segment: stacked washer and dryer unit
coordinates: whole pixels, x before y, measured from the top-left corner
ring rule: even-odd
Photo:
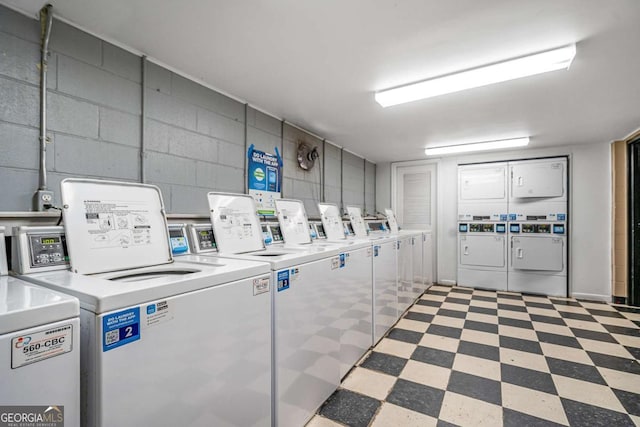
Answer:
[[[462,286],[559,296],[568,296],[567,266],[568,240],[568,163],[566,157],[493,163],[461,165],[458,170],[458,284]]]

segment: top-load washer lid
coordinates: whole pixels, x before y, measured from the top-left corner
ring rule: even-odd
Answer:
[[[0,335],[59,321],[79,316],[79,303],[77,299],[71,296],[38,286],[29,283],[19,279],[5,276],[0,278]]]
[[[278,219],[285,244],[289,245],[308,244],[312,242],[309,230],[309,225],[304,205],[300,200],[282,199],[276,199],[275,203]]]
[[[262,230],[257,216],[255,202],[251,196],[242,194],[222,193],[211,192],[207,194],[213,231],[220,254],[234,254],[261,250],[265,248]]]
[[[170,248],[164,207],[160,190],[155,186],[135,183],[82,179],[64,179],[61,184],[61,191],[67,246],[70,258],[71,270],[81,274],[90,274],[137,268],[172,263],[172,257]]]
[[[338,208],[336,204],[326,203],[319,203],[318,206],[321,216],[321,220],[326,234],[327,240],[332,241],[346,240],[343,221]]]
[[[392,233],[398,233],[399,231],[397,220],[393,211],[393,210],[389,209],[385,209],[385,214],[386,214],[390,229]]]
[[[366,228],[364,220],[362,216],[362,212],[360,207],[351,206],[347,206],[347,211],[356,236],[362,238],[368,237]]]
[[[169,265],[147,267],[136,269],[90,275],[77,274],[66,270],[28,274],[20,278],[36,284],[40,284],[50,289],[74,296],[80,300],[80,307],[98,314],[122,308],[145,304],[183,294],[213,287],[269,273],[270,265],[264,262],[258,263],[211,257],[201,262],[198,257],[188,255],[177,257],[175,262]]]

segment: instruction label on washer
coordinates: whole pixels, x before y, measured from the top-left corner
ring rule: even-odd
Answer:
[[[286,270],[280,271],[277,274],[277,291],[280,292],[289,289],[290,283],[289,269]]]
[[[151,227],[149,219],[150,213],[146,204],[142,203],[138,204],[122,201],[84,200],[85,216],[91,249],[97,249],[151,245]]]
[[[260,294],[269,292],[270,285],[270,281],[269,278],[258,278],[253,280],[253,295],[255,296]]]
[[[133,308],[110,314],[103,317],[102,333],[103,337],[103,352],[105,352],[140,339],[140,307]]]
[[[169,321],[173,319],[173,313],[167,300],[164,300],[149,304],[144,307],[143,316],[142,327],[145,328],[158,325],[165,322]]]
[[[73,324],[69,324],[47,329],[16,337],[11,340],[11,368],[14,369],[72,351],[73,345]]]

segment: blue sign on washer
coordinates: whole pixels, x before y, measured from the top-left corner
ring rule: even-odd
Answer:
[[[133,308],[110,314],[104,316],[102,324],[103,352],[105,352],[140,339],[140,307]]]
[[[277,291],[279,292],[284,290],[289,289],[290,283],[289,274],[289,270],[287,269],[288,270],[283,270],[278,272],[277,275]]]

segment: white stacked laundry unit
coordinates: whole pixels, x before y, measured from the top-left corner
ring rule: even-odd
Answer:
[[[460,165],[458,172],[458,284],[464,286],[562,296],[567,295],[567,210],[568,202],[567,157],[493,163]]]
[[[567,272],[568,236],[567,220],[568,216],[568,166],[567,157],[509,162],[510,183],[509,194],[509,241],[510,245],[508,274],[509,290],[559,296],[567,296],[568,292]]]
[[[500,163],[478,164],[458,166],[458,285],[499,290],[507,290],[507,261],[508,255],[506,227],[508,207],[507,162]]]

